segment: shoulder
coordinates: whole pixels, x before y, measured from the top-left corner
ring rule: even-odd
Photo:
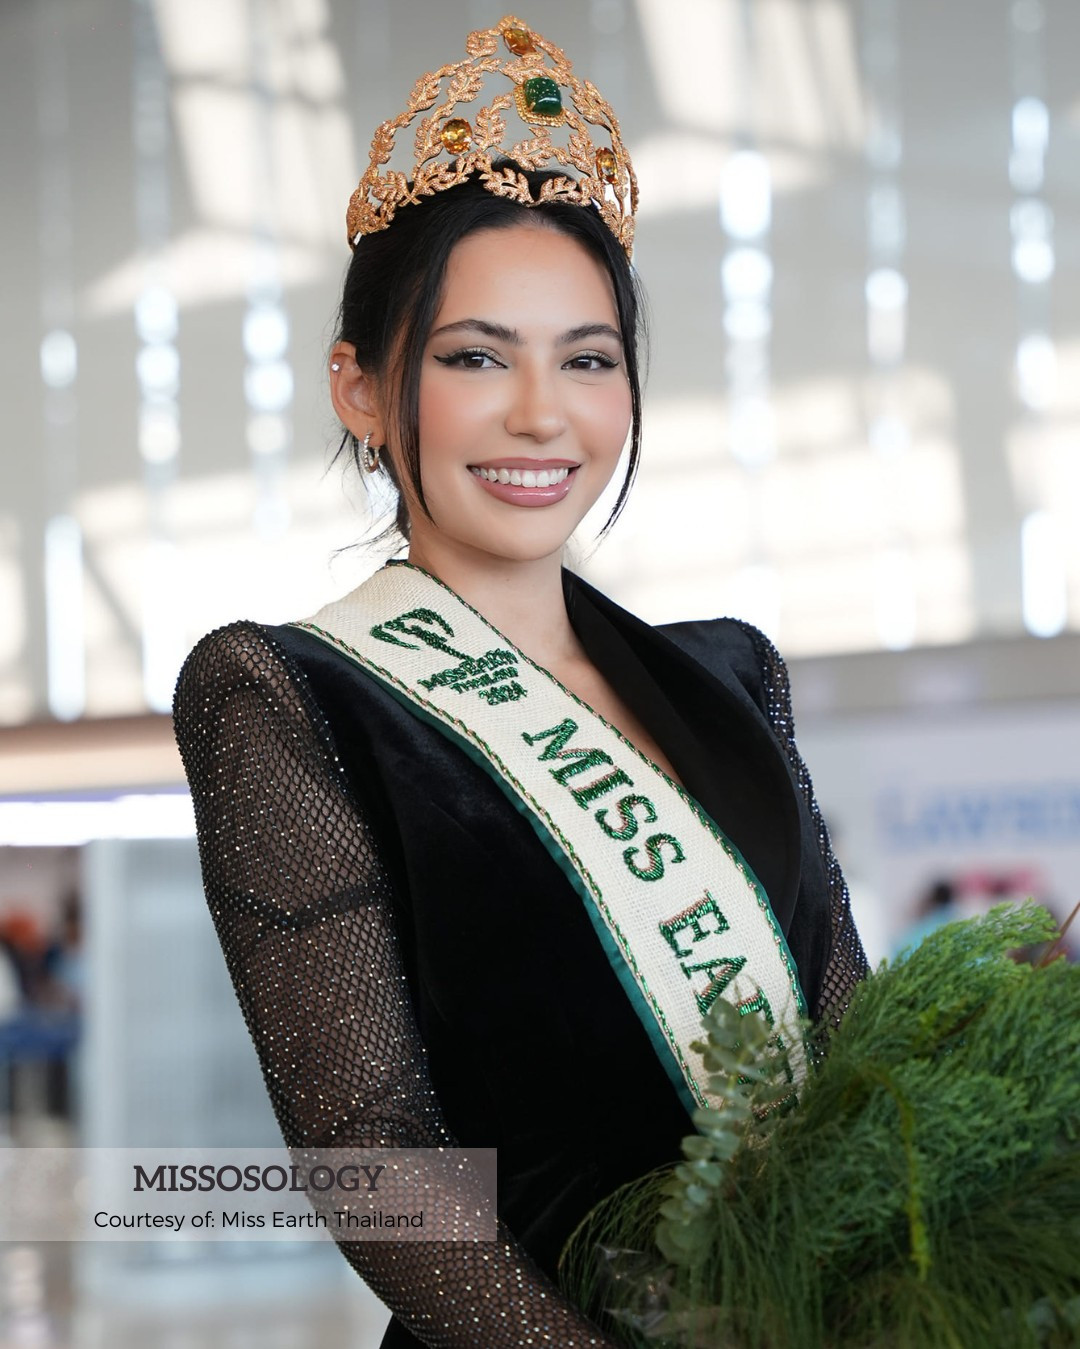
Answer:
[[[689,620],[659,625],[657,630],[714,674],[733,676],[766,713],[779,688],[787,689],[787,671],[783,660],[773,643],[761,630],[746,621],[729,617],[719,617],[714,619]]]
[[[271,631],[266,625],[252,620],[238,620],[217,628],[206,634],[197,641],[185,661],[180,678],[184,677],[192,670],[207,665],[212,667],[231,664],[265,648]]]
[[[219,628],[202,637],[185,660],[178,677],[174,698],[173,717],[178,739],[183,743],[185,737],[224,723],[241,727],[261,720],[293,725],[317,723],[323,720],[302,657],[307,646],[316,643],[310,635],[289,627],[273,627],[244,619]]]
[[[240,620],[213,630],[198,641],[184,662],[177,680],[176,699],[179,703],[214,689],[221,691],[260,688],[275,692],[291,687],[303,688],[314,669],[327,653],[326,645],[305,629],[290,624],[273,626],[249,620]]]
[[[174,715],[181,715],[209,697],[220,697],[245,688],[251,689],[264,682],[272,684],[286,675],[280,653],[267,627],[254,621],[242,620],[215,629],[200,639],[186,658],[178,677],[174,699]]]
[[[289,624],[273,626],[244,619],[207,633],[192,649],[179,674],[173,704],[174,732],[185,759],[193,747],[273,738],[277,742],[289,741],[293,751],[327,757],[339,765],[347,759],[359,774],[367,770],[372,734],[382,727],[390,734],[389,722],[398,705],[353,664],[306,629]]]
[[[683,658],[688,658],[727,688],[747,696],[771,721],[790,699],[786,666],[775,646],[763,632],[745,620],[729,617],[689,620],[652,625],[626,610],[576,574],[566,571],[565,582],[568,602],[590,605],[618,625],[625,635],[645,647],[675,647]]]
[[[247,790],[274,793],[286,778],[295,785],[304,782],[315,796],[351,794],[354,784],[342,761],[325,704],[290,648],[290,629],[272,627],[252,621],[238,621],[210,632],[195,645],[181,669],[174,696],[173,727],[193,795],[210,796],[221,790],[234,791],[241,781]],[[361,746],[353,745],[350,760],[360,768],[362,764]]]

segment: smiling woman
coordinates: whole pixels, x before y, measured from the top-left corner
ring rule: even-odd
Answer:
[[[632,484],[640,452],[641,404],[638,345],[644,310],[626,252],[599,214],[543,193],[562,176],[551,170],[524,171],[507,160],[495,160],[491,172],[514,173],[538,203],[524,210],[520,201],[493,194],[478,177],[467,178],[451,191],[421,199],[416,210],[396,214],[393,227],[367,236],[354,253],[344,288],[337,339],[331,361],[331,387],[336,409],[352,439],[354,454],[369,431],[377,445],[394,438],[399,453],[389,455],[384,468],[401,494],[395,524],[406,539],[416,526],[416,504],[426,514],[426,494],[420,467],[420,396],[433,359],[468,370],[508,364],[491,345],[498,342],[507,358],[524,345],[535,361],[538,339],[551,344],[560,334],[566,345],[560,362],[584,370],[618,369],[629,404],[631,435],[627,472],[604,532],[614,523]],[[508,287],[522,302],[531,283],[538,330],[531,335],[521,331],[525,312],[509,302]],[[551,304],[552,278],[559,278],[561,298],[572,303],[560,316]],[[557,330],[539,331],[545,321],[564,324]],[[574,282],[585,279],[585,295],[575,293]],[[566,322],[571,314],[582,314],[582,323]],[[479,301],[491,301],[492,313],[485,313]]]
[[[639,298],[629,259],[637,185],[612,111],[552,44],[513,17],[468,37],[466,58],[416,82],[407,111],[380,127],[347,220],[353,250],[330,365],[330,393],[360,468],[386,474],[400,493],[395,523],[409,551],[313,618],[276,628],[240,622],[203,638],[180,675],[175,720],[195,803],[207,897],[286,1142],[303,1147],[498,1147],[498,1241],[476,1242],[468,1186],[436,1197],[459,1240],[342,1242],[343,1253],[394,1311],[385,1349],[614,1345],[618,1328],[592,1323],[552,1285],[562,1245],[586,1212],[621,1183],[677,1158],[695,1107],[709,1100],[709,1074],[698,1047],[701,1017],[718,998],[765,1022],[797,1092],[806,1066],[798,1016],[836,1023],[865,967],[843,883],[793,739],[785,667],[763,635],[735,619],[647,626],[563,566],[566,543],[630,452],[609,528],[632,483],[640,449]],[[412,176],[387,168],[397,132],[416,122]],[[507,122],[516,116],[527,134],[511,144]]]

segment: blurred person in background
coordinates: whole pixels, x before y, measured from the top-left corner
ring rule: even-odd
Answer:
[[[896,941],[896,953],[915,948],[933,931],[949,922],[967,916],[958,902],[956,887],[949,878],[940,878],[931,883],[917,904],[912,920]]]
[[[45,942],[38,919],[32,912],[13,907],[0,920],[0,945],[6,954],[16,982],[19,1008],[38,1003],[45,978],[44,963]]]
[[[22,1001],[22,989],[16,957],[7,937],[0,932],[0,1024],[8,1020],[17,1013]]]

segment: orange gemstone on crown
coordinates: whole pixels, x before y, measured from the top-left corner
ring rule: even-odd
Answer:
[[[472,141],[473,135],[470,123],[465,118],[452,118],[445,123],[440,132],[440,139],[445,149],[454,154],[462,154],[467,150]]]
[[[597,172],[603,181],[614,186],[618,180],[618,164],[615,154],[610,148],[602,147],[596,151],[595,162]]]
[[[527,29],[516,27],[510,27],[505,30],[503,34],[504,41],[509,51],[516,56],[524,56],[535,50],[531,35]]]

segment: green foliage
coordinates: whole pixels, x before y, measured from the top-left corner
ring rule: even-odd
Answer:
[[[797,1108],[785,1110],[784,1063],[753,1016],[742,1020],[720,999],[705,1020],[706,1064],[723,1108],[697,1112],[682,1163],[622,1190],[590,1215],[563,1255],[564,1283],[578,1301],[613,1312],[625,1344],[677,1349],[1047,1349],[1080,1344],[1080,968],[1058,960],[1041,969],[1015,961],[1008,953],[1050,941],[1056,930],[1047,912],[1029,904],[941,928],[912,952],[866,979],[801,1090]]]

